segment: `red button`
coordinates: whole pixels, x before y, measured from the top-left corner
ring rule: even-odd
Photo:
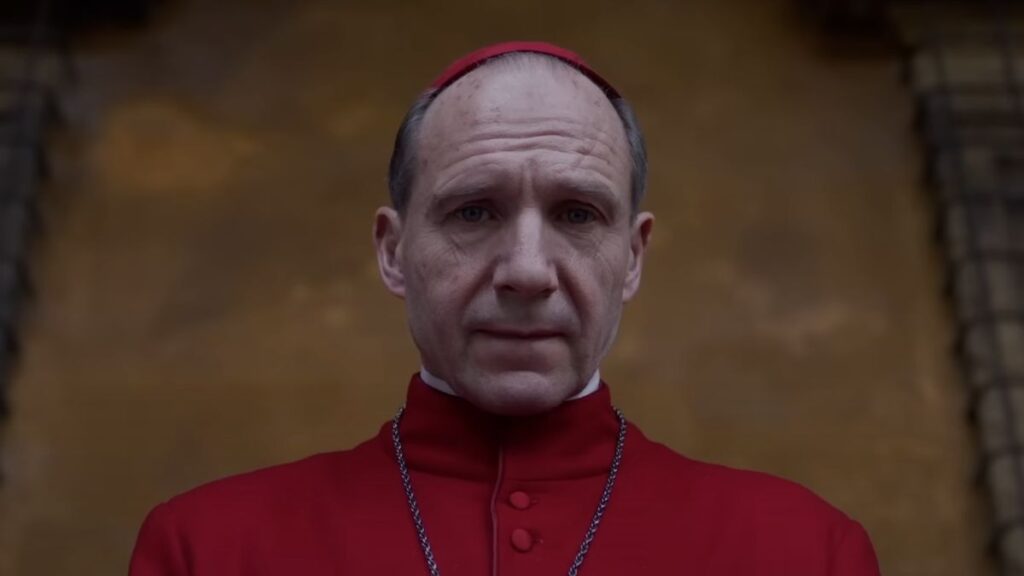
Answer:
[[[521,510],[527,509],[531,504],[531,499],[527,493],[520,491],[516,491],[509,494],[509,503],[515,508]]]
[[[532,548],[533,542],[533,538],[529,531],[522,528],[515,528],[511,534],[511,542],[513,547],[520,552],[527,552]]]

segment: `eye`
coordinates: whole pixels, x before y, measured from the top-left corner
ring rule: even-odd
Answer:
[[[468,205],[470,206],[465,206],[455,211],[455,215],[465,222],[472,223],[483,221],[485,217],[488,213],[487,209],[477,205]]]
[[[568,222],[574,224],[586,224],[591,222],[596,219],[596,215],[593,210],[581,207],[573,207],[565,210],[565,217]]]

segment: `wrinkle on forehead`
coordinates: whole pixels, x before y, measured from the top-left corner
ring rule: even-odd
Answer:
[[[500,60],[494,63],[486,64],[465,75],[443,91],[426,113],[423,124],[423,133],[431,132],[434,124],[455,125],[479,122],[488,122],[513,116],[542,120],[545,116],[563,119],[575,118],[584,123],[607,127],[618,127],[617,132],[625,139],[621,122],[611,103],[600,89],[582,74],[565,64],[540,60],[512,66]]]
[[[419,135],[417,161],[417,171],[427,183],[440,171],[448,172],[456,164],[486,150],[509,151],[542,150],[545,145],[557,145],[560,151],[571,151],[580,156],[575,161],[578,166],[590,159],[598,160],[610,181],[625,183],[627,195],[631,167],[628,144],[620,118],[603,92],[582,74],[566,65],[527,61],[515,66],[505,66],[499,61],[474,70],[448,87],[427,111]]]
[[[504,122],[504,130],[494,130],[488,125],[477,125],[469,127],[453,137],[446,138],[443,145],[436,147],[434,156],[439,160],[434,169],[438,176],[457,168],[464,160],[482,159],[491,153],[503,154],[512,153],[546,152],[565,156],[571,165],[578,166],[588,162],[598,167],[614,183],[615,171],[629,169],[619,158],[620,153],[613,135],[603,132],[591,125],[561,120],[553,120],[534,127],[523,126],[521,130]]]

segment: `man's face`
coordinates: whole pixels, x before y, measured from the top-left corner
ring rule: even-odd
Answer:
[[[457,393],[484,410],[504,414],[530,414],[550,409],[581,390],[614,340],[623,305],[636,291],[653,217],[646,213],[630,218],[630,154],[622,123],[607,98],[589,80],[574,71],[540,64],[512,67],[495,64],[477,69],[447,88],[430,107],[422,123],[417,149],[415,185],[403,219],[389,208],[379,209],[374,229],[381,271],[389,290],[405,299],[410,328],[426,369],[447,381]]]

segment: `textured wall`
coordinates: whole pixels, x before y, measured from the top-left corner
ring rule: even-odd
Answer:
[[[984,509],[971,484],[971,445],[949,350],[949,318],[940,295],[940,264],[931,242],[926,200],[917,185],[917,146],[907,128],[910,106],[890,60],[829,58],[792,15],[789,1],[505,2],[322,2],[196,0],[174,4],[143,32],[95,36],[80,47],[81,83],[68,98],[69,124],[57,146],[55,176],[43,206],[49,233],[36,252],[37,299],[26,324],[24,360],[13,390],[14,414],[2,432],[6,481],[0,489],[0,574],[123,574],[138,525],[149,508],[163,498],[215,477],[353,444],[375,432],[397,407],[417,362],[400,305],[379,283],[370,238],[371,215],[386,198],[384,172],[394,130],[411,99],[450,59],[477,45],[510,38],[547,39],[578,49],[633,100],[648,134],[652,168],[648,207],[658,218],[640,297],[627,310],[618,343],[602,368],[617,403],[652,436],[692,456],[777,473],[804,483],[858,518],[872,534],[886,574],[941,576],[980,573]]]

